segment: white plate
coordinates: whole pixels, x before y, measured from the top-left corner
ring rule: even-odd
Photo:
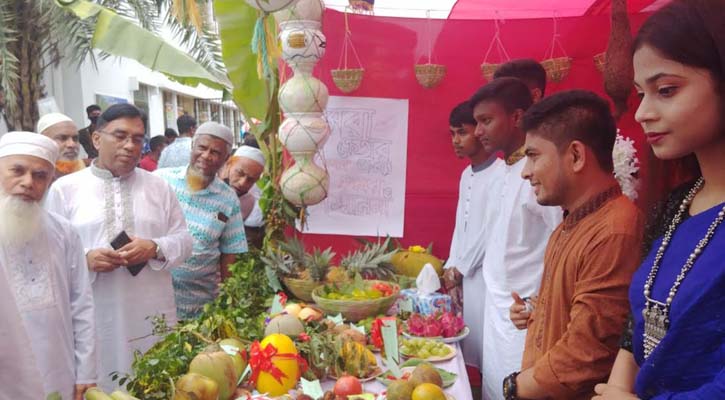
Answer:
[[[404,354],[401,350],[400,354],[406,358],[410,359],[413,358],[419,359],[430,362],[438,362],[447,361],[452,359],[456,357],[457,351],[455,347],[448,344],[445,345],[451,350],[448,355],[444,356],[435,356],[429,357],[424,359]]]
[[[411,339],[415,338],[428,339],[440,341],[444,343],[450,344],[458,342],[462,340],[470,334],[470,330],[466,325],[462,330],[460,334],[456,336],[447,338],[439,337],[423,337],[411,335],[411,334],[404,330],[402,333],[404,337]]]

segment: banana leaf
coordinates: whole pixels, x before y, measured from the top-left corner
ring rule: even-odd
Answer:
[[[227,73],[233,85],[233,97],[242,114],[248,119],[255,118],[262,121],[266,119],[272,97],[272,90],[276,90],[275,86],[257,75],[257,55],[252,52],[252,40],[254,33],[255,24],[259,15],[258,11],[243,1],[237,0],[214,0],[214,12],[219,28],[219,33],[222,45],[222,57],[227,68]],[[273,18],[269,17],[266,22],[273,28],[275,23]],[[273,69],[278,68],[274,64]]]
[[[110,54],[135,60],[149,69],[163,73],[171,79],[188,86],[196,86],[201,83],[208,87],[219,90],[226,90],[232,86],[231,82],[226,76],[210,71],[200,64],[184,51],[177,48],[159,36],[141,27],[130,20],[100,5],[84,0],[56,0],[57,4],[73,13],[80,19],[97,18],[92,41],[93,47]]]

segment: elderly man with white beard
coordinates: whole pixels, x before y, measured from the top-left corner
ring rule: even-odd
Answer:
[[[53,177],[54,167],[59,151],[57,145],[49,138],[29,132],[9,132],[0,139],[0,236],[0,278],[13,294],[3,299],[3,313],[0,317],[3,325],[15,322],[12,335],[31,343],[24,358],[16,358],[3,352],[0,363],[0,374],[5,377],[25,371],[37,371],[46,396],[56,391],[64,399],[81,399],[83,392],[97,382],[93,298],[84,251],[78,233],[67,220],[43,209],[41,203]],[[2,392],[7,394],[10,389],[3,384]],[[7,298],[14,298],[14,304],[7,304]],[[28,377],[18,376],[17,384]],[[28,399],[27,394],[12,399]],[[0,336],[5,342],[5,335],[0,328]]]
[[[40,118],[37,125],[37,132],[55,141],[60,150],[59,157],[55,165],[55,175],[54,179],[82,170],[86,167],[85,163],[80,159],[80,147],[78,129],[76,125],[70,117],[60,113],[49,113]]]

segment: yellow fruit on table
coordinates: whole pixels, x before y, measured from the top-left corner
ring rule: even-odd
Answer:
[[[430,383],[424,383],[415,387],[413,391],[411,399],[414,400],[446,400],[446,396],[442,389],[438,386]]]
[[[277,349],[276,356],[272,356],[272,364],[284,374],[280,383],[271,373],[264,371],[260,371],[257,380],[256,389],[261,393],[267,393],[272,396],[281,396],[296,386],[300,377],[300,369],[298,361],[295,357],[298,353],[293,341],[286,335],[274,333],[268,336],[260,343],[260,347],[263,351],[269,344]]]
[[[235,368],[234,361],[230,355],[223,351],[216,351],[214,352],[203,352],[194,357],[190,364],[189,369],[189,373],[196,373],[207,377],[213,380],[218,385],[219,393],[219,400],[228,400],[238,385],[236,385],[238,377]]]
[[[424,252],[415,252],[407,250],[400,250],[391,257],[391,262],[397,274],[416,278],[426,263],[430,263],[436,271],[439,276],[441,276],[443,272],[443,262],[439,259],[431,254]]]
[[[287,313],[287,314],[291,315],[295,317],[298,317],[300,312],[302,309],[301,305],[296,303],[291,303],[293,304],[288,304],[284,309]]]
[[[173,400],[191,400],[195,399],[200,400],[215,400],[219,398],[219,387],[215,381],[203,375],[195,373],[189,373],[179,378],[175,385],[175,392]]]

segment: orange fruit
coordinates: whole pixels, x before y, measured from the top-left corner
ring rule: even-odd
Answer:
[[[446,400],[446,396],[442,389],[438,386],[434,384],[428,383],[424,383],[417,386],[413,391],[412,395],[411,400]]]

